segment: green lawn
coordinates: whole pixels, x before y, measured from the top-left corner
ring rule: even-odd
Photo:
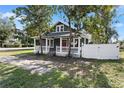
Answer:
[[[15,55],[24,54],[28,54],[33,52],[33,50],[19,50],[17,51],[0,51],[0,56],[8,56]]]
[[[0,87],[26,87],[24,88],[31,87],[71,87],[75,86],[71,84],[74,82],[70,81],[72,80],[68,78],[70,77],[62,76],[62,73],[60,71],[54,70],[50,73],[45,74],[41,76],[40,76],[36,74],[32,74],[28,71],[15,67],[11,65],[5,64],[0,63]]]
[[[118,61],[112,62],[114,61],[109,61],[101,63],[100,70],[105,74],[109,81],[112,87],[124,87],[124,51],[120,53],[121,57],[122,58]]]
[[[68,70],[68,65],[67,65],[66,69],[54,69],[50,72],[45,74],[40,75],[36,74],[31,74],[30,71],[24,70],[15,66],[9,64],[1,63],[0,64],[0,87],[124,87],[124,52],[121,52],[121,59],[118,61],[107,61],[91,60],[85,60],[90,62],[92,61],[92,64],[88,65],[84,64],[79,64],[79,65],[83,70],[85,74],[83,75],[80,74],[80,72],[77,76],[75,73],[77,72],[70,73],[72,74],[67,74],[68,71],[65,74],[65,70]],[[28,55],[28,53],[30,53],[33,51],[29,51],[25,50],[26,51],[21,51],[10,53],[12,52],[7,53],[8,55],[13,55],[25,53]],[[0,52],[0,56],[1,55],[5,54],[7,54],[3,52],[2,54]],[[78,64],[74,65],[77,66],[77,65]]]

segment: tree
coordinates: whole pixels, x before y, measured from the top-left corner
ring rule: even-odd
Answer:
[[[79,30],[80,32],[83,28],[83,21],[82,21],[84,17],[86,17],[88,13],[93,12],[91,11],[95,11],[96,10],[92,7],[94,6],[82,6],[78,5],[80,6],[68,5],[64,5],[66,6],[58,6],[58,9],[61,14],[62,12],[61,16],[62,15],[64,20],[66,20],[67,24],[68,22],[70,34],[69,39],[69,49],[68,56],[72,56],[70,55],[71,51],[71,43],[73,38],[72,33],[72,28],[71,30],[72,26],[76,28],[75,35],[78,34],[79,36]]]
[[[14,30],[14,25],[13,21],[8,18],[9,17],[4,18],[3,19],[1,15],[0,17],[0,47],[3,47],[3,42],[4,44],[5,40],[9,39],[8,38]]]
[[[103,41],[104,39],[103,43],[108,43],[110,39],[114,36],[115,38],[119,36],[118,35],[115,29],[113,28],[112,27],[113,22],[114,23],[113,19],[116,15],[116,9],[115,11],[116,6],[103,6],[100,8],[101,12],[100,10],[101,18],[101,19],[103,23],[104,29],[104,35],[105,33],[104,37]]]
[[[57,8],[60,13],[64,13],[63,17],[64,21],[65,19],[68,24],[69,26],[70,37],[69,35],[69,50],[68,55],[70,58],[71,54],[71,47],[72,35],[72,31],[71,26],[73,17],[74,7],[73,5],[64,5],[62,6],[58,6],[58,8]]]
[[[115,6],[98,6],[94,8],[96,8],[96,12],[95,10],[94,15],[91,16],[87,16],[85,19],[84,24],[84,29],[90,33],[91,35],[92,33],[92,39],[94,43],[110,43],[108,42],[112,39],[110,38],[118,38],[118,35],[116,31],[112,26],[113,22],[114,23],[113,19],[116,15],[115,14]]]
[[[51,15],[52,17],[53,11],[52,6],[48,6],[42,5],[44,6],[38,5],[28,5],[28,6],[16,8],[17,9],[12,12],[16,13],[16,17],[21,17],[22,19],[20,22],[23,24],[25,24],[25,27],[29,34],[34,35],[38,34],[40,39],[41,53],[42,55],[42,36],[47,30],[48,32],[49,26],[49,24],[51,20]]]

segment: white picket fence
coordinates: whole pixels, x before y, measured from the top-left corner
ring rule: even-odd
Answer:
[[[119,44],[85,44],[83,45],[82,46],[82,56],[83,58],[98,59],[119,59]]]

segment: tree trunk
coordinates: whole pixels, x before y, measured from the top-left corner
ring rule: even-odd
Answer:
[[[28,46],[28,35],[27,37],[27,48]]]
[[[42,36],[40,34],[40,42],[41,50],[41,54],[43,54],[42,43]]]
[[[2,42],[0,42],[0,46],[2,49]]]
[[[71,57],[71,45],[72,37],[72,33],[70,20],[69,18],[69,30],[70,34],[69,39],[69,46],[68,57]]]
[[[108,27],[106,27],[105,34],[105,42],[103,43],[107,44],[109,39],[108,32]]]

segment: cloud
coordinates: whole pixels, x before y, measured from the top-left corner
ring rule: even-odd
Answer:
[[[122,5],[117,8],[119,9],[124,9],[124,5]]]
[[[13,13],[11,12],[5,12],[5,13],[0,12],[0,15],[2,16],[2,18],[6,18],[6,17],[9,18],[13,16],[15,18],[15,21],[18,21],[22,19],[20,17],[16,17],[16,14]],[[16,18],[15,17],[16,17]]]
[[[119,27],[123,27],[124,25],[123,23],[118,23],[114,25],[114,26],[118,28]]]
[[[119,6],[120,7],[116,8],[116,12],[118,16],[120,16],[124,14],[124,5],[122,6],[123,5]]]
[[[13,16],[16,17],[16,14],[15,14],[11,12],[4,12],[6,13],[0,12],[0,15],[3,19],[7,17],[9,18]],[[21,24],[20,24],[19,20],[22,20],[20,19],[22,18],[18,17],[14,19],[14,23],[15,23],[17,28],[19,29],[23,29],[23,25]]]
[[[5,12],[7,13],[2,13],[2,16],[3,18],[15,16],[15,14],[11,12]]]

